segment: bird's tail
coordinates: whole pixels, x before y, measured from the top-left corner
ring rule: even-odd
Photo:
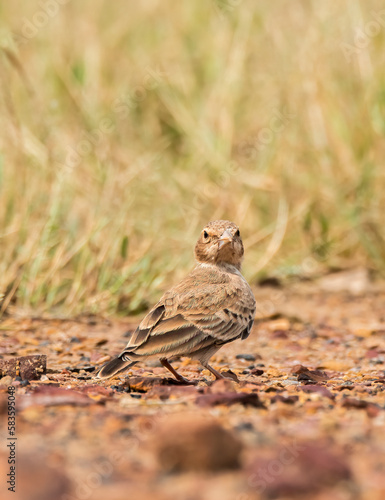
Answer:
[[[97,378],[104,379],[109,378],[117,374],[126,370],[137,363],[137,361],[125,360],[119,357],[118,357],[106,363],[97,371],[95,375]]]

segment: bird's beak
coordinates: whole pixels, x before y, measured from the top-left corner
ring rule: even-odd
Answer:
[[[231,233],[227,230],[226,229],[219,240],[218,246],[220,250],[223,246],[224,246],[232,242],[233,241],[233,237]]]

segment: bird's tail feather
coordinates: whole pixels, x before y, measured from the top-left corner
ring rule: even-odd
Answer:
[[[115,375],[128,369],[137,363],[137,361],[133,361],[129,360],[126,361],[118,357],[104,364],[98,371],[95,375],[97,378],[104,379],[109,378]]]

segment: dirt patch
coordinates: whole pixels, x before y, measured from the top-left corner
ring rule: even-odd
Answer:
[[[39,380],[27,380],[5,374],[0,381],[0,410],[6,418],[8,385],[16,386],[16,423],[19,495],[20,499],[48,498],[44,492],[53,490],[55,498],[123,499],[130,491],[130,497],[145,498],[242,499],[275,498],[348,499],[380,500],[385,494],[385,291],[380,289],[363,294],[331,293],[307,285],[296,289],[256,291],[257,299],[273,303],[270,317],[261,317],[248,340],[225,346],[211,361],[218,371],[231,371],[239,381],[229,380],[213,383],[212,376],[198,364],[183,358],[172,363],[182,375],[198,383],[193,387],[174,383],[156,360],[135,366],[124,376],[105,381],[93,380],[92,370],[120,351],[128,341],[125,332],[135,326],[134,321],[6,319],[2,322],[0,352],[3,360],[13,360],[21,356],[47,355],[47,371]],[[3,470],[7,471],[7,453],[0,454]],[[7,498],[6,484],[3,480],[0,488],[1,498]],[[33,471],[34,491],[25,489]]]

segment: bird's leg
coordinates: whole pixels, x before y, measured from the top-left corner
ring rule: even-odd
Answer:
[[[172,366],[166,358],[160,358],[160,361],[163,366],[170,371],[179,382],[183,382],[183,383],[191,385],[195,385],[195,382],[192,382],[187,379],[178,373]]]
[[[216,380],[220,380],[225,379],[227,378],[225,377],[216,370],[213,368],[207,363],[203,364],[204,363],[201,363],[204,367],[210,371],[215,377]]]

